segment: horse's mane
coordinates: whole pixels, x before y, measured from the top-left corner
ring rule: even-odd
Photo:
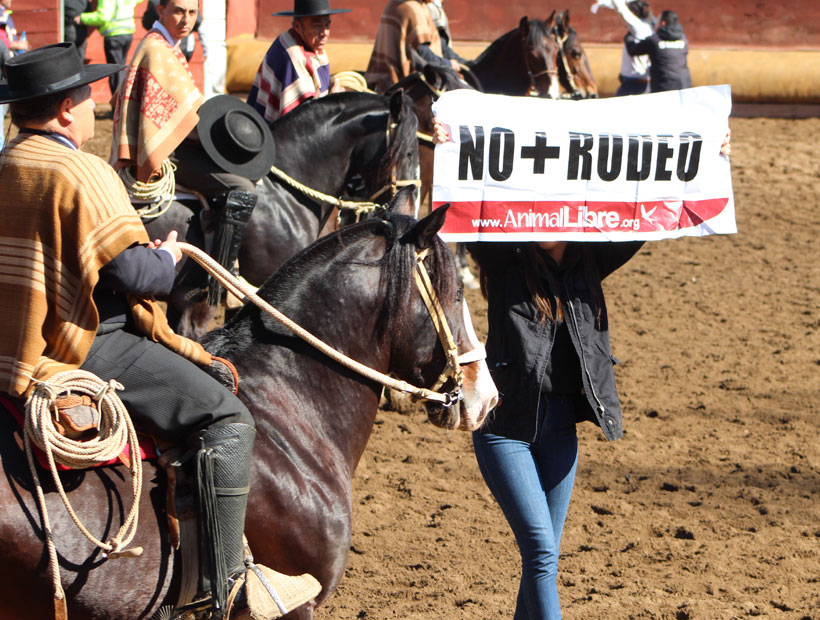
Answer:
[[[324,130],[331,118],[346,119],[370,113],[389,116],[389,98],[371,93],[347,91],[309,100],[275,121],[271,126],[271,130],[275,132],[292,133],[296,139],[296,145],[308,135],[313,135]],[[391,169],[398,163],[409,145],[415,145],[417,125],[409,98],[403,102],[404,113],[393,133],[389,148],[378,164],[377,171],[379,178],[389,178]],[[309,134],[304,128],[310,127]]]
[[[519,28],[515,28],[500,36],[493,42],[473,60],[471,64],[479,64],[487,58],[497,53],[499,49],[506,45],[508,40],[511,36],[519,31]]]
[[[528,47],[533,48],[541,45],[543,40],[550,37],[550,30],[544,21],[537,19],[529,19],[529,27],[526,40]]]
[[[259,288],[258,295],[277,308],[291,297],[295,289],[305,282],[317,265],[326,265],[339,260],[340,250],[369,242],[376,238],[384,238],[385,252],[378,260],[348,260],[346,264],[379,267],[379,292],[383,301],[376,324],[377,333],[381,335],[389,326],[390,317],[396,316],[401,308],[407,304],[415,289],[413,270],[415,263],[415,244],[406,242],[404,236],[412,227],[416,220],[408,216],[387,213],[380,219],[370,219],[343,228],[319,239],[290,259]],[[455,278],[443,278],[443,266],[453,260],[447,246],[437,238],[430,251],[430,277],[436,289],[444,296],[453,294],[452,287],[456,285]],[[261,316],[262,310],[248,303],[230,323],[241,321],[244,316]],[[291,333],[272,318],[265,316],[261,319],[267,329],[276,333]]]
[[[529,47],[533,47],[539,45],[543,39],[549,36],[549,30],[545,22],[538,19],[528,18],[529,26],[526,41]],[[516,33],[520,32],[520,28],[517,27],[502,35],[494,41],[474,60],[472,64],[478,64],[485,60],[486,58],[495,54],[508,43],[508,39]]]
[[[379,177],[384,178],[389,178],[391,169],[399,164],[408,149],[417,148],[417,138],[418,122],[414,112],[411,100],[405,94],[402,98],[402,114],[397,125],[393,130],[389,147],[385,155],[379,163]]]

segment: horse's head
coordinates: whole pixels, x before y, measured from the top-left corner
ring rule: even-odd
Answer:
[[[418,120],[419,159],[421,183],[419,201],[424,202],[432,184],[433,154],[433,119],[432,105],[444,92],[472,87],[460,78],[458,74],[450,68],[427,63],[418,54],[414,52],[414,66],[417,70],[399,81],[388,90],[386,94],[391,95],[401,89],[412,101],[413,109]]]
[[[532,90],[536,91],[539,97],[555,99],[559,97],[558,64],[559,47],[551,33],[555,11],[544,21],[522,17],[518,28],[521,38]]]
[[[576,32],[569,24],[569,10],[558,13],[555,17],[552,33],[559,46],[559,53],[558,72],[560,84],[563,91],[562,96],[574,99],[597,98],[598,92],[588,58]]]
[[[428,134],[432,133],[433,123],[432,105],[444,92],[471,87],[453,70],[447,67],[429,64],[416,54],[420,64],[413,73],[403,78],[387,91],[388,96],[401,89],[412,101],[414,111],[417,117],[419,131]]]
[[[446,215],[446,207],[438,209],[420,221],[388,215],[395,230],[395,241],[390,251],[402,266],[402,274],[394,283],[398,285],[387,291],[387,300],[390,305],[391,321],[390,369],[393,374],[411,383],[456,396],[454,403],[444,404],[428,401],[426,405],[429,419],[436,425],[449,429],[476,430],[496,404],[498,395],[487,368],[483,346],[476,336],[458,275],[454,256],[438,235]],[[403,189],[392,202],[391,210],[403,210],[402,203],[412,202],[411,192]],[[390,271],[397,272],[395,263]]]
[[[359,121],[366,130],[358,140],[350,156],[347,180],[347,187],[352,194],[372,200],[388,200],[404,185],[418,185],[418,147],[416,134],[419,124],[413,110],[412,101],[399,89],[389,95],[383,96],[372,95],[378,102],[378,106],[366,114],[362,115]],[[361,191],[367,191],[368,195],[362,196]]]

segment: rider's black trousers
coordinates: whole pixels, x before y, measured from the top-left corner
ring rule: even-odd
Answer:
[[[115,379],[126,388],[118,394],[129,412],[138,430],[149,433],[160,439],[181,444],[194,433],[216,424],[241,423],[254,426],[254,420],[242,402],[220,383],[191,362],[163,346],[125,328],[114,328],[105,323],[95,338],[90,351],[81,368],[95,374],[104,380]]]

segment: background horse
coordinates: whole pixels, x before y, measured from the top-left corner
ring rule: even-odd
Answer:
[[[569,24],[570,18],[569,9],[556,14],[553,27],[551,31],[559,46],[558,76],[563,98],[579,99],[598,98],[598,91],[586,53],[575,30]]]
[[[241,376],[239,395],[256,419],[257,431],[246,531],[256,561],[289,573],[311,572],[323,585],[321,596],[286,617],[301,620],[311,619],[315,607],[329,596],[343,576],[351,538],[351,479],[373,428],[381,387],[331,361],[254,307],[246,306],[227,326],[208,335],[204,342],[209,351],[233,360]],[[450,251],[437,235],[447,209],[442,209],[421,221],[388,213],[383,219],[365,221],[324,237],[289,261],[261,287],[259,295],[324,341],[367,365],[418,385],[430,386],[445,366],[444,354],[430,317],[412,280],[418,249],[430,248],[425,262],[461,352],[476,345]],[[145,463],[140,524],[134,542],[146,550],[136,559],[104,560],[78,532],[55,492],[46,485],[48,507],[60,559],[60,571],[71,620],[140,620],[175,599],[175,554],[168,548],[162,476],[154,463]],[[11,432],[0,433],[0,455],[5,475],[0,478],[0,612],[1,618],[47,618],[51,616],[51,586],[40,523],[25,457]],[[62,473],[71,502],[91,532],[103,539],[119,526],[130,491],[130,480],[124,480],[121,467]],[[497,395],[483,360],[464,366],[464,400],[447,410],[431,405],[427,414],[436,425],[475,429],[494,405]],[[403,191],[398,199],[412,203],[411,191]],[[343,316],[356,316],[356,321],[339,321]]]
[[[555,12],[546,20],[529,19],[525,16],[521,18],[518,27],[502,35],[492,43],[474,60],[466,64],[478,80],[481,92],[518,96],[524,96],[533,91],[541,97],[558,98],[559,92],[557,60],[559,49],[551,30]]]
[[[276,147],[274,165],[296,181],[329,196],[370,200],[376,195],[386,202],[391,197],[383,190],[391,188],[391,181],[418,178],[417,123],[410,100],[399,91],[389,97],[360,93],[341,93],[309,101],[273,123],[271,130]],[[257,183],[258,200],[244,234],[239,256],[240,274],[253,284],[258,285],[288,259],[322,235],[336,228],[335,206],[311,197],[269,173]],[[214,311],[205,302],[206,275],[198,266],[185,259],[178,266],[178,277],[168,305],[169,320],[177,332],[190,337],[199,337],[203,332]],[[150,237],[164,239],[169,230],[178,230],[181,237],[202,248],[199,219],[180,205],[162,217],[146,224]]]

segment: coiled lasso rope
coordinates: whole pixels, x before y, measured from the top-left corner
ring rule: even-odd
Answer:
[[[367,87],[367,84],[362,74],[356,71],[347,70],[334,73],[331,80],[341,85],[346,91],[350,91],[372,93],[376,92]]]
[[[32,442],[45,452],[56,489],[74,522],[86,538],[105,552],[108,558],[135,557],[142,553],[142,548],[123,549],[133,538],[137,529],[142,478],[142,465],[138,439],[130,417],[116,392],[124,387],[115,381],[105,382],[89,372],[81,370],[58,372],[46,382],[38,383],[26,405],[26,418],[24,432],[26,454],[36,489],[36,493],[42,516],[44,534],[48,550],[54,590],[55,605],[65,609],[65,594],[61,586],[58,560],[43,492],[33,452]],[[130,444],[130,468],[132,476],[132,506],[121,527],[107,543],[95,538],[80,521],[69,501],[56,468],[57,463],[73,469],[83,469],[118,458],[128,441]],[[96,402],[100,414],[99,431],[97,436],[87,441],[79,442],[63,436],[55,428],[52,415],[56,414],[56,402],[58,397],[69,395],[86,395]]]
[[[156,219],[169,209],[174,199],[176,193],[175,176],[176,165],[172,163],[169,159],[165,159],[162,164],[159,177],[153,181],[143,182],[136,180],[132,175],[128,166],[119,169],[118,174],[124,184],[133,203],[150,203],[136,210],[138,215],[145,220]]]

